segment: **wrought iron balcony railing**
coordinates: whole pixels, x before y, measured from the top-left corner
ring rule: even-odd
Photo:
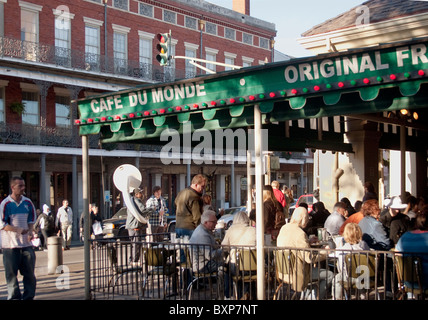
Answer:
[[[165,82],[196,76],[188,72],[170,67],[163,67],[155,65],[127,59],[119,59],[97,54],[82,52],[78,50],[70,49],[32,42],[5,37],[0,37],[0,59],[5,58],[10,58],[24,61],[38,63],[86,72],[105,73],[117,76],[123,76],[135,78],[150,82]]]

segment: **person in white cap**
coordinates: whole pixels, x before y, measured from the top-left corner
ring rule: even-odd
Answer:
[[[39,216],[34,226],[35,229],[40,228],[41,234],[42,232],[43,240],[42,245],[43,249],[47,250],[47,239],[54,234],[55,228],[55,221],[50,208],[48,205],[44,204],[42,213]]]
[[[388,212],[381,216],[379,220],[385,228],[389,237],[395,246],[402,234],[410,230],[410,220],[408,216],[402,212],[407,208],[407,204],[402,203],[400,196],[393,196],[388,206]]]

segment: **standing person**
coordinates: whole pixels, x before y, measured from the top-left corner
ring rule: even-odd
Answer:
[[[285,223],[285,216],[283,213],[283,208],[281,204],[277,200],[273,192],[273,188],[269,185],[265,185],[263,189],[263,199],[264,217],[265,229],[264,234],[270,234],[273,241],[275,241],[281,228]]]
[[[193,177],[191,185],[178,193],[175,200],[176,210],[176,233],[177,237],[188,236],[190,237],[195,229],[200,223],[203,206],[202,199],[202,194],[205,188],[208,179],[203,174],[198,174]]]
[[[39,216],[34,226],[35,229],[40,228],[40,230],[42,234],[43,241],[42,242],[42,247],[46,252],[47,248],[47,239],[54,234],[55,230],[55,220],[53,216],[52,215],[50,207],[44,203],[43,207],[43,211]]]
[[[91,234],[93,234],[95,239],[103,238],[102,237],[102,218],[100,214],[99,213],[99,209],[97,205],[93,205],[92,207],[92,211],[90,215],[91,229]]]
[[[212,199],[211,195],[207,194],[204,194],[202,197],[203,207],[202,212],[209,210],[216,211],[214,206],[212,204]],[[216,212],[216,218],[219,219],[223,216],[225,211],[224,208],[221,208],[217,214]]]
[[[162,190],[160,186],[154,186],[152,195],[146,202],[146,208],[153,209],[152,214],[149,219],[150,227],[153,234],[165,232],[166,220],[165,215],[167,208],[165,200],[162,196]]]
[[[345,221],[347,216],[347,206],[344,202],[340,202],[340,201],[335,204],[333,209],[333,213],[329,215],[327,219],[325,221],[324,226],[327,230],[327,231],[331,236],[338,235],[340,229],[342,225]]]
[[[85,217],[84,211],[83,211],[80,216],[79,222],[80,236],[80,241],[83,241],[84,239],[84,215]],[[89,216],[91,217],[93,213],[92,209],[95,205],[95,203],[93,204],[89,203],[89,209],[88,207]]]
[[[33,228],[36,218],[36,210],[31,200],[24,196],[25,186],[25,181],[20,177],[13,177],[10,182],[11,194],[2,201],[0,205],[0,225],[3,254],[3,261],[8,294],[8,300],[16,299],[33,300],[36,291],[35,262],[35,254],[32,246],[31,239],[33,235]],[[20,291],[17,277],[18,269],[23,277],[24,290],[22,296]]]
[[[144,224],[137,220],[129,209],[127,211],[127,216],[125,228],[127,229],[132,245],[132,249],[131,254],[128,261],[132,264],[136,264],[140,258],[142,237],[145,236],[146,232],[147,224]],[[131,198],[137,210],[142,216],[148,220],[153,210],[152,209],[146,210],[143,200],[143,190],[139,188],[134,190],[134,196]]]
[[[59,227],[63,237],[63,249],[65,250],[69,250],[70,248],[72,233],[73,213],[71,207],[69,207],[69,203],[67,199],[62,200],[62,205],[58,210],[56,220],[56,226],[58,229]],[[59,231],[58,234],[59,236]]]
[[[286,217],[289,217],[289,210],[290,204],[294,202],[292,190],[285,185],[284,185],[282,189],[286,203],[286,205],[284,208],[284,212]]]
[[[279,190],[280,185],[278,181],[274,180],[275,181],[272,181],[271,185],[275,197],[282,206],[284,208],[286,205],[286,200],[281,190]],[[284,212],[286,214],[287,218],[288,216],[289,215]]]
[[[375,199],[373,200],[378,200],[378,197],[375,191],[375,188],[372,182],[365,182],[364,185],[364,195],[362,201],[363,202],[367,201],[365,200],[370,200]]]

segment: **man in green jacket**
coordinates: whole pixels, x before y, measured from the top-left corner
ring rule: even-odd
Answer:
[[[202,200],[202,194],[205,188],[208,179],[203,174],[198,174],[193,177],[191,185],[178,193],[175,200],[176,212],[176,235],[178,238],[186,235],[190,238],[194,230],[200,223],[203,205]]]

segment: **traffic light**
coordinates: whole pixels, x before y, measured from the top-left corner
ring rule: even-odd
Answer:
[[[170,33],[160,33],[156,35],[159,42],[156,46],[157,51],[159,52],[156,57],[156,59],[160,64],[162,66],[167,66],[169,61],[168,50],[170,39]]]

